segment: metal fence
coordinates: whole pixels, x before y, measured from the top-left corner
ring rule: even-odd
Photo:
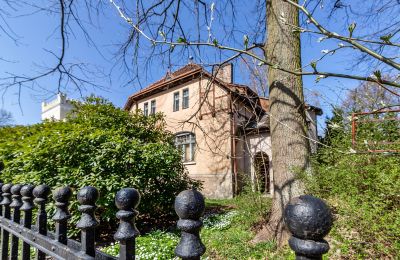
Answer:
[[[48,217],[45,209],[51,189],[46,185],[32,186],[34,185],[6,184],[0,183],[2,199],[0,203],[0,223],[1,259],[31,259],[31,250],[35,250],[35,258],[41,260],[50,258],[56,259],[135,259],[135,238],[140,234],[135,225],[135,219],[138,214],[136,210],[140,200],[140,195],[138,191],[132,188],[125,188],[118,191],[115,197],[115,203],[118,209],[116,216],[119,221],[119,226],[113,238],[120,243],[120,251],[119,258],[106,254],[96,249],[95,242],[95,229],[98,223],[95,217],[96,204],[99,194],[96,188],[87,186],[78,191],[77,198],[79,205],[78,209],[81,213],[81,218],[75,226],[81,230],[81,238],[80,242],[67,238],[68,220],[71,216],[68,210],[69,201],[72,195],[72,190],[68,187],[59,188],[53,191],[53,197],[55,201],[56,211],[52,219],[55,223],[55,232],[48,230]],[[329,250],[329,245],[323,238],[330,230],[332,223],[332,217],[329,209],[324,202],[314,197],[305,195],[295,198],[287,206],[285,212],[285,221],[292,235],[288,243],[296,254],[297,259],[321,259],[321,256]],[[206,249],[199,236],[202,225],[201,218],[205,209],[205,202],[201,193],[195,190],[187,190],[180,193],[175,200],[175,210],[179,218],[177,226],[181,233],[181,239],[175,250],[175,255],[183,259],[199,259],[205,253]],[[36,224],[32,226],[35,203],[37,207]]]

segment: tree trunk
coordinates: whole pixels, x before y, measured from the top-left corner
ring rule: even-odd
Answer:
[[[307,138],[307,129],[302,81],[302,77],[291,74],[269,67],[268,74],[270,109],[270,125],[272,149],[272,161],[274,185],[274,192],[272,210],[269,222],[256,236],[253,242],[275,239],[279,246],[287,242],[288,234],[283,222],[283,211],[286,204],[291,198],[304,193],[304,188],[300,180],[296,178],[296,173],[308,170],[310,150],[309,142]],[[279,66],[292,71],[301,71],[300,32],[294,32],[291,25],[298,26],[299,22],[299,10],[282,0],[267,0],[267,34],[268,39],[264,49],[267,60]]]

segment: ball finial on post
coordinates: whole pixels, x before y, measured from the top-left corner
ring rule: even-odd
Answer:
[[[30,184],[28,184],[23,186],[20,192],[22,196],[22,199],[23,203],[20,209],[20,210],[24,212],[24,217],[23,224],[25,228],[31,229],[32,219],[32,209],[34,208],[33,199],[33,192],[34,186]],[[30,246],[27,242],[23,242],[22,259],[29,259],[30,257]]]
[[[99,193],[97,189],[91,186],[86,186],[79,191],[77,195],[77,199],[80,204],[78,209],[82,214],[80,219],[77,224],[77,228],[81,229],[81,241],[82,251],[86,254],[95,257],[95,227],[99,224],[95,217],[94,212],[95,214],[96,207],[95,203],[99,197]]]
[[[27,184],[22,187],[20,192],[22,196],[22,199],[23,203],[20,209],[22,211],[29,211],[33,209],[34,208],[33,201],[33,194],[34,186],[30,184]]]
[[[124,188],[117,192],[115,199],[115,204],[119,210],[116,215],[120,222],[118,229],[114,236],[114,239],[120,242],[120,259],[128,260],[135,259],[135,238],[140,234],[135,225],[135,219],[139,212],[134,209],[138,206],[140,200],[140,196],[139,192],[135,189],[131,188]]]
[[[68,187],[60,187],[53,191],[53,198],[56,202],[55,204],[57,208],[55,213],[52,219],[56,222],[55,227],[56,225],[56,230],[55,234],[56,238],[57,241],[63,244],[67,244],[67,224],[68,220],[71,216],[68,210],[69,200],[72,196],[72,192],[70,188]]]
[[[12,201],[9,207],[13,209],[13,218],[12,216],[13,222],[20,224],[20,208],[22,205],[21,196],[20,192],[23,186],[24,185],[18,184],[11,186],[12,200]],[[19,240],[17,236],[13,235],[12,237],[11,246],[11,259],[16,259],[18,258],[18,254]]]
[[[296,254],[296,259],[300,260],[315,259],[322,259],[322,255],[328,252],[329,248],[329,244],[323,239],[329,232],[332,226],[333,222],[332,214],[329,208],[323,200],[309,195],[304,195],[295,198],[290,201],[286,207],[284,216],[285,222],[292,236],[289,240],[289,245]]]
[[[14,208],[15,211],[14,212],[17,210],[19,211],[19,209],[22,205],[21,196],[20,192],[23,186],[24,185],[18,184],[16,184],[11,187],[12,201],[10,205],[11,208]]]
[[[2,216],[5,218],[10,219],[11,213],[10,209],[11,199],[11,189],[13,185],[13,184],[9,183],[2,185],[2,195],[3,197],[1,202],[0,203],[3,207],[3,209]],[[2,228],[1,233],[2,231],[1,238],[2,236],[1,245],[1,259],[7,259],[8,257],[9,232]]]
[[[35,198],[34,201],[35,204],[38,205],[38,208],[36,220],[36,226],[38,230],[39,234],[46,235],[47,235],[47,214],[45,209],[47,200],[50,193],[50,188],[48,185],[43,184],[36,186],[33,190],[33,194]],[[36,255],[36,259],[39,260],[44,260],[46,257],[44,253],[39,250],[37,250]]]
[[[3,194],[2,196],[3,193],[2,188],[4,184],[1,180],[0,183],[0,201],[1,203],[2,198],[3,200]],[[0,203],[0,206],[0,217],[2,214],[2,207]]]
[[[183,259],[194,259],[192,260],[199,259],[204,254],[206,249],[200,238],[199,233],[201,228],[203,224],[200,219],[204,213],[205,207],[205,203],[203,195],[199,192],[193,189],[181,192],[176,198],[174,207],[176,212],[180,219],[177,224],[178,227],[181,231],[181,237],[180,241],[175,250],[175,255]]]

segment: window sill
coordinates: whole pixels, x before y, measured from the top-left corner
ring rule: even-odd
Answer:
[[[183,165],[194,165],[197,163],[193,161],[189,161],[191,162],[183,162]]]

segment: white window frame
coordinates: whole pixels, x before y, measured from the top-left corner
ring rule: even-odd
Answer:
[[[183,89],[182,92],[182,109],[186,109],[189,108],[189,89],[187,88],[185,89]],[[185,97],[185,93],[186,91],[187,95]]]
[[[145,102],[143,106],[143,112],[144,116],[148,116],[148,111],[149,113],[148,106],[148,102]]]
[[[178,149],[181,150],[182,154],[182,161],[185,163],[191,163],[195,162],[195,158],[196,142],[195,134],[191,132],[182,132],[175,135],[175,144]],[[178,143],[179,137],[184,137],[182,136],[187,136],[189,137],[187,142],[182,143]],[[186,150],[185,147],[188,146],[190,147],[189,151],[190,153],[189,158],[188,160],[184,159],[187,158],[185,152],[186,154]]]
[[[150,115],[154,115],[156,112],[156,100],[152,100],[151,102],[150,109]]]
[[[179,102],[180,104],[179,99],[180,93],[178,92],[174,92],[173,95],[173,112],[179,111]]]

